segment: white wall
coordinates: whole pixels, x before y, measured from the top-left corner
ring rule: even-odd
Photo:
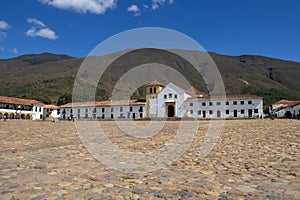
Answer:
[[[45,112],[43,112],[44,110],[42,105],[33,105],[33,111],[35,114],[33,116],[33,120],[39,120],[43,118],[43,114]]]
[[[250,117],[259,117],[263,115],[263,103],[262,99],[249,99],[241,100],[235,99],[237,100],[219,101],[214,101],[202,100],[191,102],[185,102],[183,107],[182,108],[183,111],[186,111],[186,116],[188,117],[205,118],[234,118],[234,117],[241,118],[249,118],[249,110],[252,110],[252,116]],[[241,101],[245,102],[243,103],[245,104],[241,104]],[[250,105],[247,101],[251,101]],[[217,102],[221,103],[219,104],[221,105],[217,105]],[[230,103],[228,104],[230,105],[226,105],[226,102]],[[220,115],[219,117],[218,115],[218,110]],[[212,102],[212,105],[210,105],[210,102]],[[234,102],[236,102],[236,105],[234,105]],[[205,113],[205,117],[204,116],[204,111]],[[235,113],[236,111],[236,115],[235,117]],[[205,105],[202,104],[205,103]]]
[[[286,113],[289,112],[291,113],[291,117],[294,118],[294,117],[297,118],[297,115],[300,115],[300,104],[298,105],[297,105],[293,107],[287,107],[275,112],[276,116],[276,117],[283,118],[281,117],[286,117]]]
[[[123,119],[131,118],[129,119],[136,118],[134,119],[143,118],[147,115],[146,114],[145,105],[137,105],[129,106],[131,105],[127,105],[123,106],[117,106],[109,107],[111,106],[99,107],[86,107],[66,108],[62,108],[61,111],[61,118],[64,119],[72,118],[71,115],[73,115],[74,120],[75,119],[109,119],[113,118],[114,119]],[[131,108],[133,110],[130,110],[130,106]],[[65,111],[65,114],[62,113]],[[78,113],[78,109],[80,110]],[[71,112],[72,109],[72,113]]]
[[[184,115],[184,113],[181,108],[184,102],[190,95],[186,94],[182,89],[177,87],[177,86],[169,84],[158,93],[157,100],[157,106],[158,114],[157,116],[162,118],[167,117],[166,114],[166,102],[175,102],[175,116],[178,117],[183,117]],[[165,97],[166,94],[166,99]]]
[[[61,116],[61,112],[60,109],[58,109],[54,108],[56,109],[44,108],[43,115],[43,117],[47,117],[47,115],[50,111],[51,113],[49,117],[58,118],[62,117]]]

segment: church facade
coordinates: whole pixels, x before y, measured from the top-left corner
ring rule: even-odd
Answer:
[[[158,82],[154,81],[146,86],[146,105],[147,111],[146,116],[152,118],[164,118],[168,117],[189,118],[201,118],[199,119],[208,118],[257,118],[263,116],[263,99],[264,98],[252,95],[231,95],[221,99],[215,98],[213,100],[206,94],[197,90],[193,87],[187,90],[181,88],[170,82],[167,86],[164,86]]]

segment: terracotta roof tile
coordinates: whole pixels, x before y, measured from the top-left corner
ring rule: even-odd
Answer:
[[[144,105],[147,103],[135,100],[117,100],[115,101],[107,101],[89,102],[81,102],[69,103],[61,106],[61,108],[79,107],[108,107],[112,105],[114,106],[118,106],[135,105]]]
[[[38,105],[44,105],[44,104],[36,100],[28,99],[15,98],[15,97],[0,96],[0,103],[14,104],[17,105],[26,105],[31,106],[35,104]]]
[[[187,90],[185,92],[193,96],[209,97],[208,96],[206,93],[202,92],[201,92],[195,88],[193,87],[192,87]]]
[[[293,102],[294,101],[286,100],[287,99],[283,99],[274,103],[275,104],[289,104]]]
[[[263,99],[263,97],[261,97],[254,95],[247,94],[245,95],[228,95],[226,96],[226,100],[243,100],[250,99],[248,100],[253,99]],[[191,97],[187,98],[186,101],[203,101],[218,100],[218,97],[215,97],[211,98],[208,96],[203,98]],[[224,100],[224,98],[222,97],[220,97],[220,100]]]
[[[59,107],[60,106],[52,105],[44,105],[43,108],[48,109],[58,109]]]
[[[147,86],[163,86],[163,87],[165,86],[156,80],[154,80],[154,81],[146,85]]]

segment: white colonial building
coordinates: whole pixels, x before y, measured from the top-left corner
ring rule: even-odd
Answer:
[[[43,108],[44,112],[43,113],[43,117],[45,118],[49,117],[52,118],[56,118],[56,119],[61,117],[60,108],[59,106],[51,105],[44,105]]]
[[[89,102],[83,102],[69,103],[65,105],[61,106],[61,119],[86,119],[90,120],[101,119],[133,119],[144,118],[146,114],[145,107],[145,102],[136,100],[121,100],[117,101],[111,101]]]
[[[42,119],[43,117],[43,108],[44,104],[36,100],[25,99],[17,98],[12,97],[0,96],[0,119],[30,119],[35,120]]]
[[[282,118],[300,118],[300,101],[292,101],[283,99],[271,105],[269,109],[270,113],[275,117]]]
[[[146,85],[146,105],[147,111],[146,116],[153,118],[158,117],[158,118],[173,117],[183,118],[187,117],[196,118],[257,118],[263,116],[263,99],[264,98],[252,95],[243,95],[227,96],[224,98],[211,98],[206,94],[197,90],[193,87],[187,90],[181,88],[170,82],[166,87],[156,81]]]

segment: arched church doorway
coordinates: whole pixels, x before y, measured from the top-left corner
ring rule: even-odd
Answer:
[[[174,105],[168,105],[168,117],[174,117],[175,115],[175,109]]]

